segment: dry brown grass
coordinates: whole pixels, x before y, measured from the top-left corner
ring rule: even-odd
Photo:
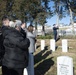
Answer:
[[[45,39],[46,45],[46,46],[45,50],[41,51],[40,46],[40,40],[37,41],[37,44],[38,48],[37,48],[35,53],[34,54],[35,60],[34,58],[35,62],[35,75],[57,75],[57,57],[59,56],[63,56],[63,55],[72,57],[73,59],[74,71],[74,75],[76,75],[76,39],[67,39],[68,41],[68,52],[64,53],[62,52],[61,43],[62,39],[60,39],[57,43],[56,41],[56,46],[58,46],[58,47],[55,52],[51,52],[50,47],[50,43],[49,45],[50,41],[49,39]]]

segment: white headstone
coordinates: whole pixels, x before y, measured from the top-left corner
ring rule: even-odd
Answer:
[[[41,40],[41,50],[44,50],[45,46],[45,40]]]
[[[55,41],[56,40],[52,39],[50,41],[50,50],[55,51]]]
[[[66,39],[63,39],[62,42],[62,52],[68,52],[68,44]]]
[[[23,75],[28,75],[27,69],[25,68],[24,67]]]
[[[71,57],[67,56],[59,56],[61,57],[57,57],[57,75],[73,75],[73,59]]]

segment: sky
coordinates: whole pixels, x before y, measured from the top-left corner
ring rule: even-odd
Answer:
[[[55,16],[51,17],[53,18],[47,19],[47,23],[46,24],[50,26],[51,25],[56,24],[56,14]],[[63,23],[69,25],[70,23],[70,17],[68,16],[66,17],[61,20],[59,20],[59,23]]]
[[[56,15],[52,17],[53,18],[48,19],[46,24],[49,25],[57,24],[56,23]],[[60,23],[68,24],[68,26],[70,22],[70,18],[71,17],[67,16],[61,20],[59,20],[59,24]],[[51,10],[53,11],[54,2],[50,1],[52,2],[49,2],[49,6],[51,6]]]

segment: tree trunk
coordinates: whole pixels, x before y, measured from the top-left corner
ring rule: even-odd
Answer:
[[[70,15],[70,21],[72,25],[72,32],[74,36],[74,27],[73,18],[72,11],[70,5],[69,0],[68,1],[68,3]]]
[[[45,36],[45,27],[46,26],[42,25],[42,36]]]
[[[58,27],[59,25],[59,17],[58,13],[56,13],[57,15],[57,23],[56,23]]]
[[[73,17],[71,8],[69,6],[70,16],[70,21],[72,25],[72,32],[74,36],[74,26]]]
[[[59,27],[59,14],[57,13],[56,12],[57,16],[57,20],[56,25]],[[59,29],[57,31],[57,36],[59,36]]]
[[[37,22],[35,22],[35,30],[37,30]]]
[[[38,30],[37,32],[37,22],[35,22],[35,31],[34,32],[37,37]]]

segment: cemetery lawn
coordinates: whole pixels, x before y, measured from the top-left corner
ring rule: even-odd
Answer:
[[[40,41],[42,40],[38,39],[37,42],[37,48],[34,54],[34,58],[35,64],[34,62],[35,71],[35,75],[57,75],[57,57],[60,56],[68,56],[73,58],[73,64],[74,68],[73,66],[74,70],[74,75],[76,75],[76,39],[67,39],[68,41],[68,52],[63,53],[62,50],[61,45],[62,45],[61,41],[62,43],[62,39],[61,39],[58,41],[56,43],[57,48],[55,52],[52,52],[50,49],[50,43],[49,45],[50,41],[49,39],[45,39],[45,50],[42,50],[41,52]]]
[[[61,47],[61,43],[62,39],[61,39],[58,41],[56,43],[57,48],[55,52],[52,52],[50,49],[50,40],[48,39],[45,40],[45,50],[41,51],[40,42],[42,40],[38,39],[37,42],[37,48],[34,54],[34,61],[35,75],[57,75],[57,57],[59,56],[63,56],[63,55],[72,57],[73,59],[74,73],[74,75],[76,75],[76,39],[68,39],[68,52],[64,53],[62,51]],[[0,75],[1,75],[1,68],[0,70]]]

